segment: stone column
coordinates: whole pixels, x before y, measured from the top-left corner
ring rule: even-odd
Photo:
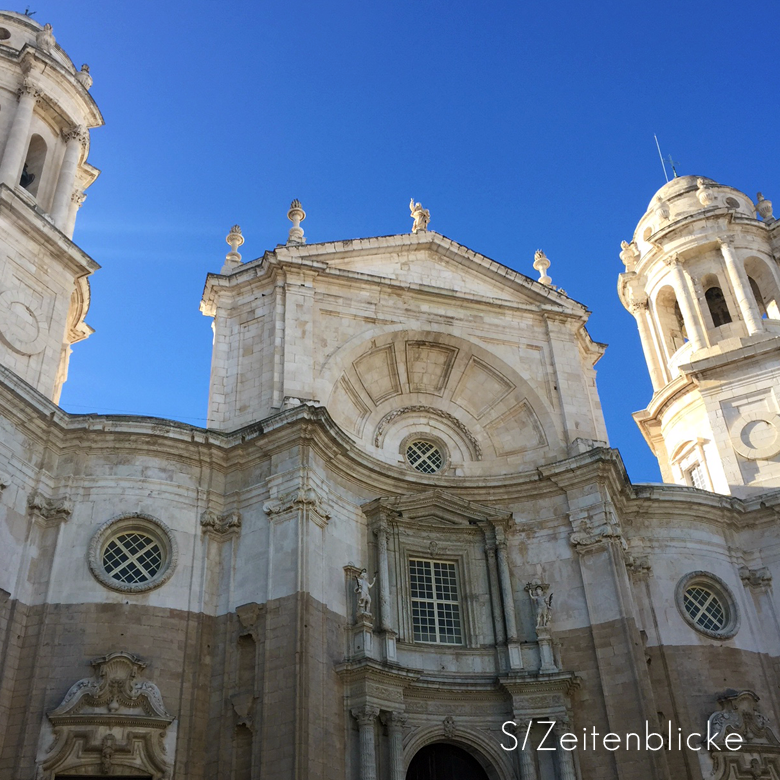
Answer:
[[[518,752],[518,757],[520,768],[520,780],[538,780],[538,776],[534,754],[534,747],[529,733],[527,743],[525,749],[522,749],[523,741],[528,730],[532,730],[532,721],[526,720],[524,721],[517,721],[517,728],[516,735],[519,741]]]
[[[388,554],[388,544],[387,540],[388,526],[387,519],[381,516],[376,531],[378,549],[379,581],[380,626],[383,631],[392,630],[390,618],[389,577]]]
[[[495,543],[488,541],[486,544],[486,551],[490,591],[491,604],[493,616],[496,644],[503,644],[506,640],[498,574],[496,559],[496,547]]]
[[[507,639],[510,643],[517,641],[517,632],[514,600],[507,554],[507,546],[503,529],[495,528],[497,542],[496,546],[498,562],[498,569],[504,606],[504,614],[506,625]]]
[[[360,780],[376,780],[375,726],[375,722],[379,712],[378,708],[371,706],[366,706],[362,708],[352,710],[352,714],[358,722],[360,739]]]
[[[62,231],[67,237],[72,237],[75,227],[75,223],[78,212],[86,198],[86,193],[77,190],[71,195],[67,223]]]
[[[82,146],[86,141],[86,130],[82,127],[75,127],[63,132],[63,136],[67,142],[56,187],[50,214],[56,226],[61,230],[66,229],[70,208],[70,200],[74,190],[79,158]]]
[[[30,127],[35,105],[41,94],[39,88],[31,81],[25,79],[19,92],[18,104],[14,115],[0,167],[0,183],[4,183],[12,189],[18,185],[29,142]]]
[[[558,741],[556,753],[557,756],[560,780],[577,780],[576,771],[572,751],[563,749],[560,744],[560,739],[561,735],[568,732],[568,723],[565,721],[558,720],[554,728],[554,732]]]
[[[652,337],[648,320],[648,303],[646,297],[631,304],[630,311],[637,321],[640,339],[654,390],[658,390],[666,385],[655,344]]]
[[[728,277],[735,295],[737,304],[750,336],[762,330],[761,317],[748,280],[747,275],[736,257],[730,238],[719,239],[720,250],[724,260]]]
[[[701,320],[696,311],[687,278],[678,255],[674,255],[664,260],[671,270],[671,280],[686,328],[689,339],[693,346],[694,351],[701,349],[707,345]]]
[[[390,741],[390,780],[405,780],[405,774],[403,764],[403,728],[407,720],[407,716],[400,712],[388,712],[383,717],[383,721],[387,727]]]

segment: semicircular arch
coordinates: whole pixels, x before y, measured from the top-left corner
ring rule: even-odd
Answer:
[[[323,399],[333,419],[371,454],[394,464],[403,462],[399,444],[415,431],[442,439],[452,453],[452,469],[476,474],[485,472],[488,462],[502,459],[513,464],[549,462],[566,456],[563,440],[544,382],[535,381],[485,347],[442,330],[382,326],[356,336],[326,358],[317,383],[317,397]]]
[[[465,750],[479,762],[491,780],[514,780],[514,775],[512,769],[507,760],[512,754],[502,750],[499,744],[495,742],[492,737],[485,733],[476,734],[464,731],[457,731],[453,737],[448,737],[441,726],[434,726],[414,732],[404,745],[403,754],[404,771],[407,772],[414,757],[421,749],[437,743],[454,745]]]

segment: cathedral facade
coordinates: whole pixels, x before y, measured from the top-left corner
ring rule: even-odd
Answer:
[[[68,414],[57,405],[73,343],[88,337],[89,276],[100,267],[71,241],[78,208],[98,171],[87,162],[90,130],[102,124],[86,66],[77,70],[47,27],[19,13],[0,13],[0,510],[0,777],[16,780],[139,778],[146,780],[717,780],[780,779],[780,622],[772,578],[780,575],[780,232],[769,202],[698,176],[677,177],[656,193],[621,255],[620,299],[635,317],[655,394],[636,420],[660,463],[665,484],[632,484],[607,437],[593,368],[606,349],[587,334],[588,310],[551,284],[544,255],[537,252],[535,281],[428,229],[426,209],[412,202],[412,233],[307,245],[301,203],[292,202],[289,241],[255,260],[243,261],[241,229],[231,229],[225,265],[206,280],[200,311],[213,320],[214,338],[207,427],[148,417]]]

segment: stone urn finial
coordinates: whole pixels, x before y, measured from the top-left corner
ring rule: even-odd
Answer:
[[[86,63],[82,65],[81,70],[76,73],[76,78],[82,85],[85,89],[89,90],[93,83],[93,79],[91,75],[89,66]]]
[[[546,273],[551,264],[545,253],[540,249],[535,251],[533,267],[540,273],[539,282],[547,286],[551,285],[551,277]]]
[[[222,273],[228,273],[242,264],[242,256],[238,251],[238,247],[242,246],[245,240],[243,236],[239,225],[234,225],[228,234],[225,239],[232,250],[226,255],[225,262],[222,269]]]
[[[288,219],[293,223],[293,227],[290,229],[287,244],[290,245],[300,245],[305,244],[306,240],[304,236],[304,231],[299,224],[305,219],[306,215],[299,200],[294,199],[287,214]]]
[[[712,204],[715,198],[712,189],[707,184],[706,179],[699,177],[697,180],[697,187],[698,187],[696,195],[701,205],[706,207]]]
[[[772,201],[765,199],[760,191],[757,194],[756,211],[765,222],[769,222],[774,220],[773,214]]]

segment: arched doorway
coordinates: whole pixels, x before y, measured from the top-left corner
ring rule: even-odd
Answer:
[[[425,746],[417,752],[412,760],[406,775],[406,780],[489,780],[488,774],[478,760],[464,749],[448,743],[436,743]]]

